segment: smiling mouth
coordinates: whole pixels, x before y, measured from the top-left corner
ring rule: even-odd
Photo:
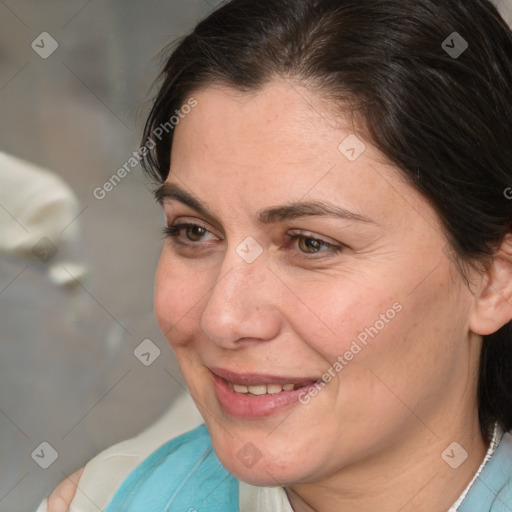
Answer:
[[[307,386],[308,384],[276,384],[248,385],[250,386],[237,384],[231,383],[233,382],[226,381],[230,388],[237,393],[246,395],[251,396],[260,396],[268,394],[276,394],[280,393],[284,391],[293,391]]]
[[[245,419],[255,419],[267,417],[300,402],[300,396],[312,387],[317,385],[318,379],[307,377],[301,377],[290,375],[274,375],[258,373],[240,373],[222,368],[209,368],[212,378],[213,388],[220,407],[230,416]]]
[[[234,372],[220,368],[209,368],[215,378],[216,377],[222,381],[226,387],[237,394],[249,397],[259,397],[267,395],[278,395],[284,393],[290,393],[306,387],[314,385],[319,380],[312,378],[304,378],[277,376],[249,373],[243,374]]]

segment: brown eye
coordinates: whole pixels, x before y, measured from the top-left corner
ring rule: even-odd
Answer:
[[[290,233],[287,235],[289,238],[289,248],[293,247],[292,252],[295,252],[297,256],[302,255],[306,255],[303,257],[310,257],[312,258],[332,256],[342,252],[345,246],[338,244],[334,244],[312,236],[308,233]]]
[[[196,242],[200,241],[204,237],[207,232],[208,231],[204,228],[200,226],[196,225],[190,225],[185,228],[185,234],[187,239],[191,241]]]
[[[204,242],[210,242],[218,238],[206,228],[198,224],[186,223],[181,223],[165,227],[163,232],[165,237],[170,239],[178,245],[198,246],[203,245]]]
[[[323,244],[319,241],[311,238],[304,237],[300,237],[298,241],[298,247],[302,252],[311,254],[319,252],[321,249]]]

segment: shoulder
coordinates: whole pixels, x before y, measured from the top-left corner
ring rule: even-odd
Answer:
[[[79,490],[73,499],[71,509],[75,512],[95,512],[106,509],[120,487],[133,471],[161,447],[173,439],[195,429],[204,422],[188,393],[177,397],[170,407],[158,420],[134,437],[123,441],[111,446],[97,455],[87,463],[79,483]]]
[[[132,511],[144,510],[148,512],[157,511],[192,511],[196,510],[238,512],[238,482],[221,464],[213,450],[208,430],[204,424],[195,429],[167,442],[148,457],[132,471],[117,491],[105,512]]]

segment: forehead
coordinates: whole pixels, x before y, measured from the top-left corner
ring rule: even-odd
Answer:
[[[189,179],[196,183],[214,181],[225,185],[246,183],[254,191],[260,188],[275,190],[285,183],[291,192],[302,195],[316,183],[323,181],[331,169],[351,163],[339,152],[339,146],[346,136],[354,132],[342,115],[334,116],[325,102],[304,88],[274,80],[255,92],[242,92],[227,86],[214,85],[193,93],[198,105],[175,127],[170,178],[174,175],[186,173]],[[372,151],[368,146],[366,152]]]
[[[336,112],[334,106],[302,86],[276,79],[255,91],[245,92],[223,85],[213,85],[196,92],[194,96],[197,101],[197,106],[187,119],[177,127],[175,138],[177,144],[194,140],[200,143],[196,150],[215,149],[214,156],[234,159],[239,155],[243,157],[242,165],[248,165],[252,162],[246,161],[247,153],[258,152],[258,162],[263,162],[278,157],[285,162],[303,161],[308,159],[319,160],[318,148],[329,149],[327,158],[337,159],[339,155],[338,151],[339,139],[344,132],[353,133],[356,129],[342,112]]]
[[[211,86],[195,92],[193,96],[198,105],[176,126],[171,161],[171,171],[167,181],[180,183],[196,196],[217,208],[228,208],[232,211],[250,210],[254,212],[271,205],[301,200],[329,201],[366,216],[403,223],[403,219],[416,214],[427,206],[422,196],[406,183],[401,173],[367,140],[365,136],[339,108],[318,95],[300,86],[275,80],[254,92],[242,92],[226,86]],[[420,212],[420,216],[432,216],[432,212]]]

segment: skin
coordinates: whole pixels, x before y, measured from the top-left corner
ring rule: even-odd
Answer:
[[[211,218],[174,199],[162,199],[168,225],[190,222],[203,228],[182,229],[176,237],[165,240],[155,282],[155,311],[161,329],[174,350],[191,394],[207,424],[217,456],[230,473],[253,485],[284,486],[295,511],[350,510],[354,512],[446,511],[467,485],[483,459],[488,445],[479,431],[476,396],[477,370],[483,335],[495,331],[511,319],[512,253],[508,239],[487,271],[470,270],[471,290],[465,285],[450,254],[439,217],[430,205],[364,136],[364,131],[311,91],[276,78],[256,93],[243,93],[219,84],[193,93],[199,105],[176,127],[169,184],[177,185],[208,206]],[[402,309],[306,406],[299,403],[262,420],[230,417],[220,406],[212,387],[211,367],[221,367],[239,373],[263,373],[300,379],[321,376],[349,349],[354,339],[398,302]],[[263,225],[257,216],[261,210],[304,200],[312,202],[328,201],[369,219],[368,223],[325,216],[309,216]],[[337,148],[353,132],[365,143],[366,151],[352,163]],[[455,470],[440,455],[455,441],[467,451],[467,459]],[[235,250],[249,236],[262,247],[262,254],[249,265]],[[251,442],[263,456],[252,468],[246,467],[236,453]],[[344,246],[339,253],[310,239]],[[289,235],[303,235],[291,241]]]
[[[67,512],[74,496],[81,476],[84,468],[80,468],[80,469],[71,474],[68,478],[64,479],[54,490],[48,498],[48,512]]]
[[[165,244],[156,276],[155,307],[159,324],[176,354],[191,394],[207,422],[216,454],[231,473],[250,484],[286,486],[297,511],[301,506],[297,496],[315,510],[445,510],[453,503],[477,469],[487,448],[478,428],[475,389],[481,338],[472,331],[470,323],[478,299],[464,284],[450,256],[438,215],[371,143],[354,163],[339,152],[338,145],[356,129],[345,116],[332,117],[332,108],[313,93],[275,79],[257,93],[241,93],[226,87],[212,86],[194,95],[199,105],[177,127],[168,184],[176,184],[206,204],[216,218],[206,218],[177,200],[163,200],[168,225],[191,221],[209,231],[182,230],[178,246],[171,238]],[[265,419],[244,420],[228,416],[220,406],[212,389],[210,367],[220,367],[240,373],[266,373],[304,378],[322,375],[360,332],[398,301],[404,310],[307,405],[299,405]],[[270,225],[260,224],[257,213],[262,209],[305,199],[312,202],[329,201],[372,220],[366,223],[323,217],[306,217]],[[347,246],[338,254],[324,247],[316,254],[304,253],[304,242],[290,242],[286,235],[293,231]],[[456,440],[470,455],[456,472],[440,457],[444,449]],[[256,261],[248,265],[235,250],[249,235],[258,241],[264,252]],[[250,441],[262,453],[262,459],[250,469],[236,455]],[[475,274],[470,277],[481,285],[484,276]]]

